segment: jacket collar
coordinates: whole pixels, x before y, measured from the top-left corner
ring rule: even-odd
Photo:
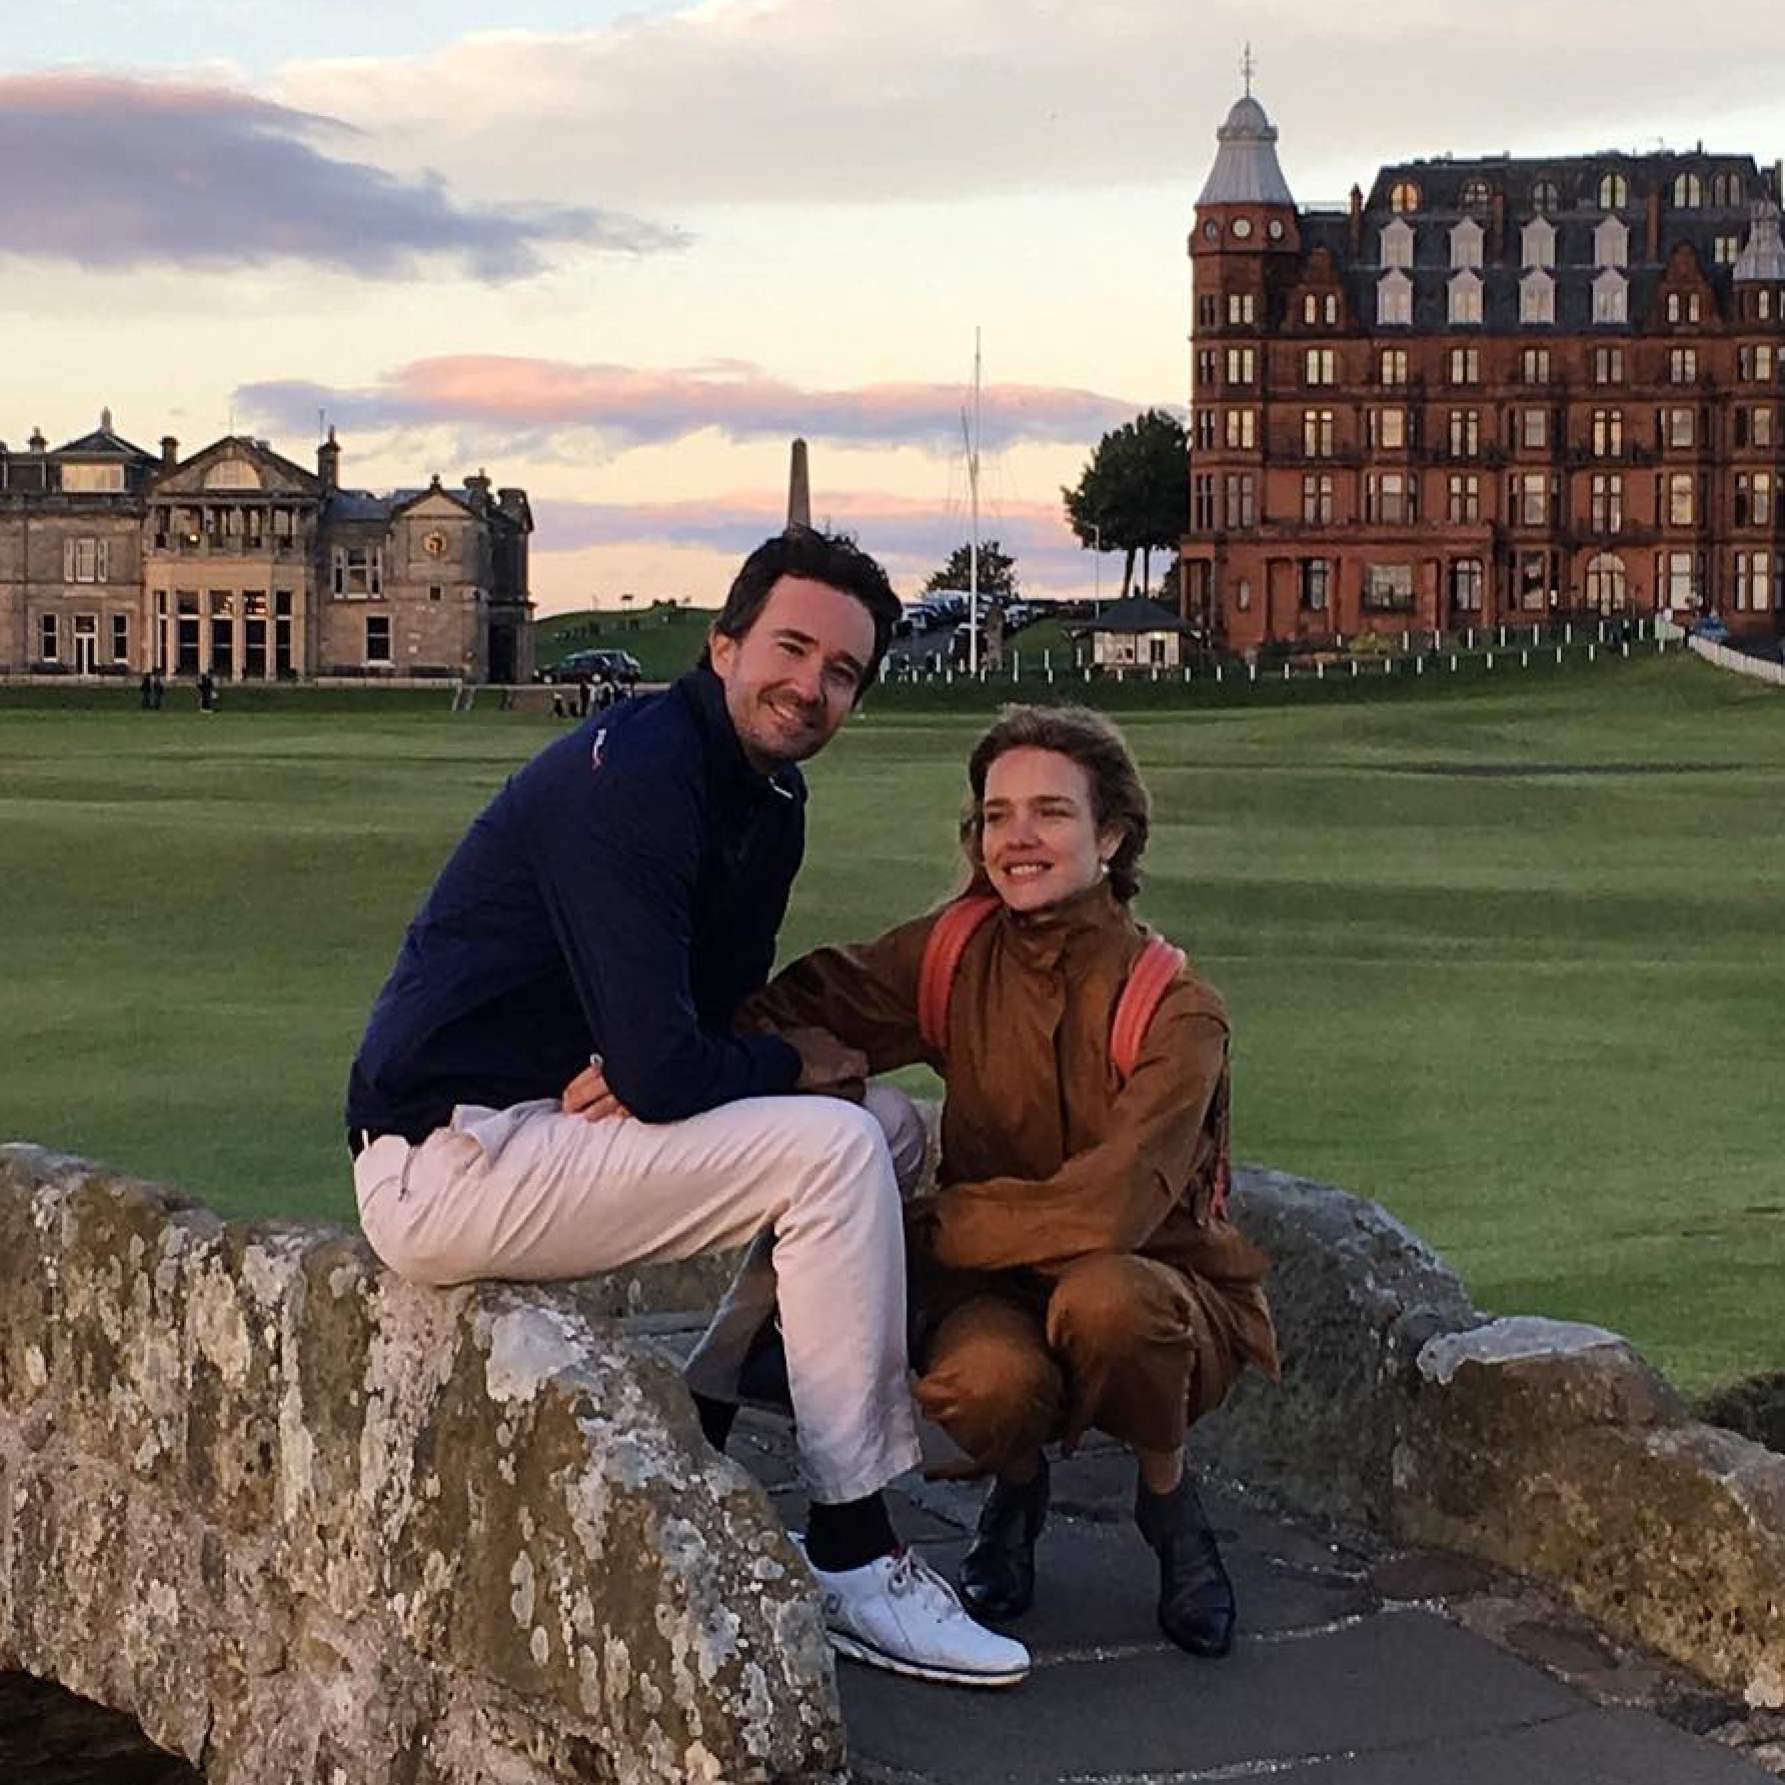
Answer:
[[[1037,913],[1018,913],[1001,906],[999,915],[1018,957],[1037,967],[1052,968],[1068,953],[1111,935],[1138,933],[1128,908],[1115,898],[1106,878],[1101,878],[1089,888]]]
[[[803,777],[795,764],[785,764],[766,774],[752,766],[744,752],[726,706],[724,686],[709,664],[701,663],[680,677],[674,686],[687,702],[696,719],[708,764],[716,779],[726,787],[761,795],[772,791],[785,799],[803,801],[805,790]]]

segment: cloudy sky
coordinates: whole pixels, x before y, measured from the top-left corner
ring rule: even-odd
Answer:
[[[1694,143],[1774,161],[1785,148],[1785,38],[1773,6],[1736,0],[1686,23],[1678,4],[1353,4],[1318,21],[1289,0],[702,0],[38,0],[0,55],[0,320],[11,348],[0,437],[76,436],[109,404],[120,431],[150,448],[168,431],[192,449],[235,427],[310,463],[321,412],[340,430],[346,482],[373,489],[478,468],[534,498],[534,592],[546,609],[666,594],[716,601],[739,555],[780,520],[789,436],[811,439],[815,515],[852,529],[910,592],[967,532],[962,428],[977,326],[984,340],[982,515],[1039,593],[1089,592],[1095,572],[1059,521],[1059,497],[1102,431],[1151,403],[1182,408],[1188,386],[1186,229],[1250,37],[1289,184],[1302,201],[1335,202],[1385,160],[1434,153],[1565,153]]]

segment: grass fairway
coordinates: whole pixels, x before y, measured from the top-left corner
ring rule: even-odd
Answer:
[[[1596,1320],[1630,1333],[1688,1389],[1785,1364],[1785,1172],[1775,1106],[1785,974],[1778,906],[1785,867],[1785,699],[1675,657],[1386,700],[1124,715],[1157,801],[1144,913],[1188,947],[1227,995],[1236,1020],[1239,1153],[1377,1196],[1447,1253],[1484,1307]],[[312,711],[301,698],[143,716],[120,694],[88,705],[0,704],[0,905],[6,924],[0,1135],[28,1137],[176,1181],[229,1211],[347,1218],[351,1206],[337,1110],[348,1057],[408,914],[467,818],[554,727],[538,717],[357,699]],[[813,836],[785,944],[872,932],[948,888],[963,756],[983,717],[910,710],[881,697],[813,767]]]

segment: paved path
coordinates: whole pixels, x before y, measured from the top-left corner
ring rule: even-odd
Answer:
[[[994,1692],[930,1686],[846,1662],[838,1670],[857,1785],[1183,1785],[1268,1779],[1288,1785],[1755,1785],[1785,1773],[1785,1715],[1754,1716],[1668,1664],[1620,1649],[1538,1592],[1465,1560],[1395,1548],[1361,1535],[1324,1532],[1283,1517],[1238,1491],[1205,1491],[1239,1594],[1242,1635],[1225,1661],[1196,1661],[1166,1644],[1153,1623],[1153,1560],[1132,1527],[1133,1466],[1123,1452],[1101,1447],[1054,1468],[1054,1509],[1041,1545],[1038,1606],[1013,1630],[1031,1646],[1036,1670],[1021,1688]],[[959,1562],[981,1490],[910,1475],[893,1492],[896,1523],[947,1574]],[[792,1529],[806,1515],[786,1424],[746,1412],[733,1435],[731,1453],[763,1483]],[[680,1352],[690,1337],[657,1320],[653,1335]]]

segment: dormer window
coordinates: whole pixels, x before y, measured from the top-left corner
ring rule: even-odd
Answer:
[[[1555,183],[1548,179],[1540,179],[1532,185],[1530,200],[1533,210],[1544,215],[1553,213],[1559,209],[1559,194]]]
[[[1466,269],[1453,274],[1448,289],[1448,319],[1453,324],[1480,324],[1483,319],[1483,282],[1478,272]]]
[[[1595,231],[1595,264],[1600,267],[1625,267],[1628,262],[1628,227],[1616,216],[1608,216],[1600,222]]]
[[[1553,268],[1556,263],[1556,230],[1554,224],[1541,215],[1527,222],[1523,227],[1521,238],[1521,257],[1524,267]]]
[[[1471,178],[1464,183],[1461,198],[1462,208],[1468,211],[1481,211],[1489,209],[1491,204],[1491,191],[1487,181],[1479,178]]]
[[[1479,268],[1483,262],[1483,227],[1472,218],[1464,218],[1450,230],[1450,263],[1453,268]]]
[[[1528,324],[1553,324],[1555,320],[1555,285],[1553,275],[1541,268],[1533,268],[1522,277],[1520,291],[1520,322]]]
[[[1703,204],[1703,190],[1699,175],[1693,172],[1683,172],[1676,177],[1673,187],[1672,201],[1675,208],[1686,209],[1697,209]]]
[[[125,490],[124,467],[118,464],[64,464],[61,468],[61,487],[64,493],[117,493]]]
[[[1399,216],[1415,212],[1421,207],[1421,190],[1413,181],[1403,180],[1395,183],[1390,189],[1389,202],[1391,211]]]
[[[1598,190],[1598,205],[1601,210],[1609,212],[1623,209],[1629,201],[1627,180],[1623,174],[1616,172],[1607,172],[1600,180]]]
[[[1713,175],[1710,186],[1711,203],[1714,208],[1737,208],[1745,201],[1744,183],[1740,174],[1733,172],[1723,172]]]
[[[1595,324],[1620,324],[1628,321],[1628,293],[1626,279],[1622,273],[1608,266],[1597,275],[1593,287],[1593,320]]]
[[[1382,229],[1379,236],[1380,264],[1384,267],[1411,268],[1414,257],[1414,233],[1411,225],[1398,216]]]
[[[1378,304],[1377,321],[1379,326],[1410,326],[1412,322],[1412,280],[1405,271],[1397,267],[1384,272],[1378,287]]]

